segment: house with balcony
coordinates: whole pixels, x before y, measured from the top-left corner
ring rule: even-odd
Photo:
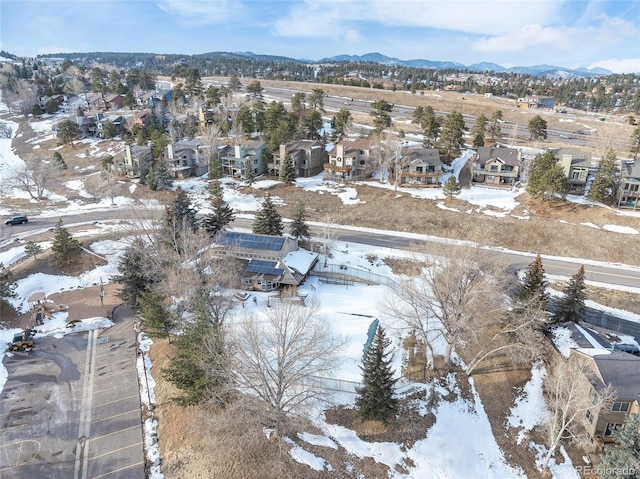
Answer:
[[[517,99],[517,107],[523,109],[546,109],[553,110],[555,106],[555,101],[553,97],[532,95]]]
[[[590,173],[595,173],[595,169],[592,165],[592,156],[588,152],[573,148],[560,148],[558,149],[551,149],[559,161],[569,181],[569,193],[579,195],[584,193]]]
[[[125,145],[124,160],[124,169],[127,176],[136,178],[140,176],[142,172],[146,171],[152,163],[153,159],[151,146],[145,145],[146,146],[130,145]]]
[[[293,161],[296,177],[309,177],[314,176],[322,172],[328,159],[328,155],[325,149],[324,144],[318,141],[303,139],[279,145],[279,150],[273,153],[272,160],[267,164],[268,174],[271,176],[279,177],[282,165],[288,155]]]
[[[164,152],[165,158],[169,166],[169,170],[175,178],[180,179],[196,176],[202,176],[208,172],[209,160],[208,148],[203,145],[199,145],[197,141],[193,140],[183,140],[167,145]]]
[[[229,145],[219,150],[219,157],[222,165],[223,173],[226,176],[240,179],[244,179],[248,177],[249,169],[254,178],[265,173],[267,167],[264,152],[266,148],[266,142],[259,140],[244,140],[235,145]]]
[[[95,126],[96,124],[95,136],[101,138],[105,138],[105,125],[110,122],[113,127],[113,136],[116,136],[120,134],[126,123],[122,115],[114,114],[106,115],[102,113],[98,113],[96,116]]]
[[[591,402],[597,403],[596,399],[608,385],[613,388],[615,395],[612,403],[605,408],[598,410],[594,408],[586,410],[581,420],[591,444],[591,451],[601,451],[613,442],[612,433],[626,423],[628,415],[640,412],[640,357],[625,350],[615,332],[597,331],[584,325],[565,321],[549,331],[558,354],[557,361],[579,361],[586,366],[584,373],[587,384],[586,392]]]
[[[635,210],[640,206],[640,160],[636,160],[632,161],[622,161],[619,180],[616,191],[615,201],[617,207],[628,208]]]
[[[98,104],[99,108],[100,108],[106,111],[111,110],[115,110],[124,108],[124,96],[120,94],[108,94],[102,96],[102,98]]]
[[[521,164],[521,153],[519,149],[494,146],[488,147],[479,147],[471,159],[472,169],[472,176],[471,183],[502,187],[512,187],[517,181],[519,177]]]
[[[318,254],[299,248],[297,238],[285,236],[273,236],[248,233],[225,231],[221,231],[216,234],[214,242],[219,245],[226,247],[230,253],[241,265],[238,281],[239,285],[242,289],[262,291],[274,291],[285,285],[297,286],[302,283],[318,260]]]
[[[369,177],[372,173],[370,163],[371,142],[366,138],[346,138],[336,143],[332,149],[328,152],[329,160],[325,165],[325,179],[347,182],[355,180],[361,180]]]
[[[425,187],[440,187],[440,178],[443,174],[442,163],[440,159],[439,149],[433,148],[427,148],[421,145],[417,146],[406,147],[399,151],[392,164],[392,176],[399,179],[400,186]]]

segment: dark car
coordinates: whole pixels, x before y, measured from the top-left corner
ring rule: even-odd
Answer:
[[[616,350],[625,352],[638,356],[640,356],[640,350],[636,345],[632,344],[619,343],[615,343],[614,345],[613,343],[613,350]]]
[[[28,219],[26,215],[18,215],[20,216],[15,216],[11,218],[4,223],[7,225],[13,225],[24,224],[28,222]]]

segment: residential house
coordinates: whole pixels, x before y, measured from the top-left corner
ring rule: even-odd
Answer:
[[[105,115],[102,113],[98,113],[96,117],[96,127],[95,136],[100,138],[104,138],[104,130],[106,122],[111,122],[115,129],[115,135],[113,136],[119,135],[125,125],[124,119],[121,115],[113,114],[109,115]]]
[[[83,108],[84,104],[84,100],[79,97],[70,97],[65,95],[64,100],[60,108],[65,114],[77,114],[79,108]]]
[[[198,120],[200,127],[205,127],[214,123],[215,121],[217,110],[215,109],[210,109],[206,108],[199,104],[198,109]]]
[[[125,145],[124,166],[127,175],[131,177],[139,177],[142,171],[146,170],[153,160],[152,151],[151,146],[147,146],[129,145]]]
[[[143,110],[142,110],[135,113],[133,119],[133,123],[134,125],[138,125],[144,127],[148,124],[150,116],[150,111],[147,109]]]
[[[208,173],[208,163],[209,161],[208,148],[203,145],[199,145],[197,141],[193,140],[183,140],[167,145],[165,152],[165,157],[169,165],[169,169],[175,177],[180,179],[195,176],[200,176]]]
[[[523,98],[517,98],[517,107],[524,109],[546,109],[553,110],[555,106],[555,101],[553,97],[541,96],[534,95],[532,96],[527,96]]]
[[[406,147],[399,151],[392,163],[394,178],[399,178],[399,184],[402,186],[409,186],[440,187],[439,179],[443,176],[442,164],[438,149],[425,147],[421,145],[417,146]]]
[[[625,351],[619,345],[614,346],[618,339],[615,333],[599,333],[592,329],[572,322],[566,322],[559,325],[551,331],[554,344],[565,360],[583,360],[588,367],[586,378],[590,384],[589,397],[594,398],[610,385],[616,393],[612,405],[605,410],[587,410],[583,419],[583,424],[590,439],[594,450],[601,450],[613,442],[612,437],[613,432],[625,423],[629,413],[640,413],[640,357]]]
[[[319,253],[314,253],[298,248],[298,239],[286,236],[279,236],[259,235],[247,233],[219,231],[214,239],[215,243],[227,247],[233,256],[241,262],[243,267],[239,277],[240,288],[264,291],[271,291],[279,289],[283,285],[297,286],[302,283],[317,261]]]
[[[223,174],[230,177],[246,179],[249,169],[254,177],[264,174],[266,170],[266,161],[263,155],[266,148],[266,142],[259,140],[245,140],[236,145],[230,145],[220,150],[220,160],[222,164]]]
[[[620,176],[616,192],[616,205],[620,207],[637,209],[640,202],[640,160],[628,161],[623,160],[620,171]]]
[[[144,92],[140,93],[136,100],[137,104],[140,106],[150,107],[153,108],[159,105],[163,100],[163,99],[167,101],[171,100],[172,94],[172,90],[157,90],[152,92]]]
[[[279,150],[273,153],[272,161],[267,165],[269,175],[274,176],[279,176],[282,164],[288,155],[293,161],[296,177],[309,177],[314,176],[322,172],[328,159],[327,153],[323,144],[319,141],[303,139],[280,145]]]
[[[325,164],[325,179],[340,180],[345,182],[364,179],[371,174],[370,158],[371,144],[369,140],[365,138],[348,138],[340,141],[329,151],[329,162]]]
[[[472,183],[479,183],[493,186],[506,187],[512,187],[519,178],[521,159],[521,153],[519,149],[494,146],[488,147],[479,147],[471,159],[472,167]]]
[[[592,158],[590,153],[574,148],[560,148],[556,149],[551,149],[559,161],[569,181],[569,193],[574,194],[584,194],[588,178],[590,173],[596,171],[592,167]]]
[[[109,95],[104,95],[99,103],[99,107],[105,111],[121,109],[124,107],[124,96],[119,94],[107,94]]]
[[[103,95],[99,93],[86,93],[83,98],[84,100],[84,109],[87,111],[97,111],[100,107],[100,103],[102,100]]]

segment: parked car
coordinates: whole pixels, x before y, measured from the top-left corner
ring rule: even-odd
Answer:
[[[24,224],[28,223],[28,219],[26,215],[18,215],[20,216],[15,216],[11,218],[4,223],[7,225],[13,225]]]
[[[638,356],[640,356],[640,350],[636,345],[632,344],[619,343],[615,343],[614,345],[613,343],[613,350],[616,350],[625,352]]]

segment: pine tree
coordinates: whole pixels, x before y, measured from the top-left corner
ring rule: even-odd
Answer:
[[[584,266],[581,266],[577,273],[572,276],[567,286],[563,292],[563,298],[559,300],[556,310],[553,316],[553,322],[559,322],[570,321],[577,322],[581,321],[585,312],[585,301],[587,297],[586,292]]]
[[[53,163],[59,168],[65,170],[67,169],[67,165],[62,156],[57,150],[53,154]]]
[[[390,415],[397,411],[398,401],[394,394],[395,379],[391,364],[392,360],[390,351],[386,351],[390,344],[390,340],[386,336],[384,329],[378,325],[376,333],[365,355],[361,368],[363,372],[363,386],[356,389],[356,407],[358,415],[363,419],[374,420],[381,420],[386,423]]]
[[[171,331],[173,324],[171,315],[163,305],[165,298],[152,289],[142,292],[139,299],[141,308],[142,324],[143,329],[150,337],[157,338],[164,338],[168,337]]]
[[[598,468],[605,473],[601,475],[602,479],[610,479],[619,478],[632,479],[637,478],[640,471],[640,415],[636,414],[631,414],[622,428],[618,429],[613,432],[612,437],[615,443],[606,447],[601,457],[602,461]],[[619,474],[619,471],[629,471],[629,474]]]
[[[53,252],[53,262],[58,266],[66,264],[74,257],[82,253],[82,249],[79,243],[62,224],[60,219],[58,224],[58,228],[54,238],[53,244],[51,248]]]
[[[25,245],[25,252],[28,256],[32,256],[37,259],[37,254],[41,253],[42,252],[42,248],[39,244],[32,241],[28,241]]]
[[[609,150],[599,164],[593,180],[591,183],[587,196],[588,200],[601,202],[607,197],[609,197],[613,194],[614,186],[615,165],[616,155],[615,151]]]
[[[253,171],[250,165],[248,165],[246,169],[244,181],[245,180],[249,186],[253,184],[255,182],[255,178],[253,172]]]
[[[220,160],[217,155],[213,154],[210,157],[209,161],[208,174],[208,178],[211,180],[222,178],[223,174],[223,168]]]
[[[548,295],[546,291],[547,283],[545,277],[545,273],[540,255],[538,254],[533,262],[529,265],[523,282],[520,286],[519,293],[518,295],[520,300],[525,303],[531,300],[535,300],[540,302],[542,307],[545,308],[548,300]]]
[[[529,171],[526,190],[529,195],[546,200],[558,195],[564,199],[569,190],[568,178],[553,151],[548,151],[543,154],[537,154],[532,163]]]
[[[202,226],[212,237],[235,219],[234,211],[223,198],[222,191],[220,190],[211,198],[211,204],[212,212],[204,217],[202,221]]]
[[[158,279],[153,273],[150,268],[151,264],[145,253],[147,247],[142,240],[136,239],[125,251],[119,262],[117,267],[119,274],[114,277],[113,281],[121,284],[123,286],[117,295],[130,306],[138,306],[140,299]]]
[[[307,240],[310,238],[310,234],[309,227],[306,222],[305,213],[305,208],[303,202],[298,202],[295,213],[294,218],[290,226],[290,232],[291,236],[298,238],[302,240]]]
[[[253,226],[253,234],[260,234],[276,236],[281,236],[283,233],[283,227],[281,215],[277,212],[269,194],[267,194],[260,208],[256,214]]]
[[[13,273],[5,268],[4,264],[0,262],[0,301],[14,298],[18,295],[15,291],[17,284],[13,280]]]
[[[169,189],[173,184],[173,178],[169,171],[168,166],[166,162],[162,160],[157,160],[159,161],[155,161],[153,168],[153,178],[155,182],[155,190],[162,190]]]
[[[448,198],[453,196],[459,194],[461,190],[457,181],[455,177],[451,175],[444,184],[443,189],[443,194]]]
[[[181,187],[177,187],[174,198],[170,204],[165,207],[163,238],[164,242],[178,253],[182,255],[185,251],[185,235],[196,230],[198,226],[196,217],[196,213],[186,192]]]
[[[293,184],[295,180],[295,166],[293,160],[290,155],[287,154],[281,167],[280,176],[280,180],[286,184],[289,185]]]

